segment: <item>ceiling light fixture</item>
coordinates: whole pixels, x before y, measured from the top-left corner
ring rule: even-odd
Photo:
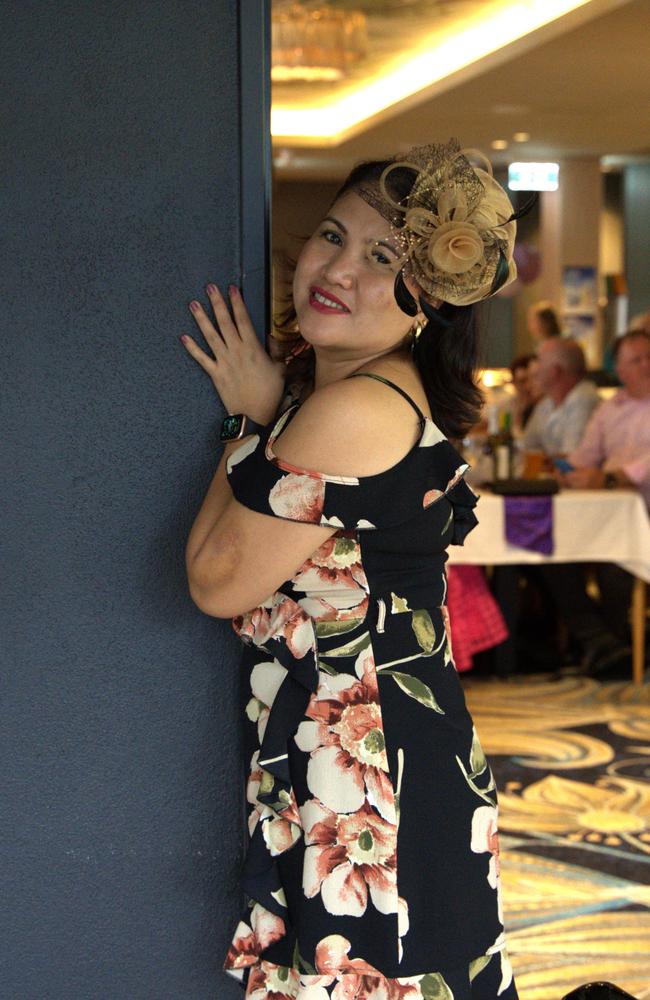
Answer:
[[[515,132],[512,137],[514,142],[520,143],[527,142],[530,138],[530,133],[523,131]]]
[[[367,27],[366,16],[360,11],[335,10],[326,3],[316,5],[297,2],[280,2],[276,1],[272,7],[272,64],[271,77],[273,82],[316,81],[337,81],[344,77],[347,71],[367,54]]]
[[[605,0],[502,0],[488,5],[488,10],[464,22],[461,30],[456,26],[444,31],[438,30],[420,40],[417,50],[412,50],[407,57],[382,66],[375,76],[353,86],[345,87],[329,100],[320,92],[314,99],[297,105],[282,101],[279,97],[274,101],[271,114],[271,129],[274,139],[290,145],[336,145],[364,127],[365,123],[417,94],[420,100],[424,92],[431,93],[442,80],[501,50],[531,33],[593,3],[600,9]]]
[[[508,144],[507,140],[501,139],[496,139],[491,142],[491,148],[495,150],[504,150],[508,148]]]

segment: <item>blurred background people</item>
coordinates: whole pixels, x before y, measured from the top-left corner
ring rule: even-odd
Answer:
[[[570,451],[568,460],[575,468],[564,477],[563,482],[567,486],[584,489],[620,486],[638,489],[643,495],[650,510],[650,333],[638,329],[629,331],[614,342],[614,352],[617,374],[622,387],[612,398],[603,403],[591,419],[580,444]]]
[[[523,448],[527,451],[543,451],[550,457],[564,455],[577,446],[581,439],[589,418],[601,401],[594,383],[586,378],[586,366],[584,354],[579,344],[572,340],[554,337],[542,342],[537,353],[538,364],[533,376],[533,388],[537,382],[544,397],[536,404],[526,425],[523,437]]]
[[[629,325],[629,331],[642,331],[650,334],[650,311],[641,313],[632,318]]]
[[[535,354],[526,354],[515,358],[510,366],[510,371],[514,393],[511,404],[512,420],[512,430],[515,437],[521,437],[536,404],[542,395],[538,380],[531,370],[531,366],[537,368],[538,363]]]
[[[569,452],[568,460],[575,469],[561,477],[564,486],[581,489],[631,488],[640,490],[650,510],[650,333],[633,329],[617,339],[614,345],[617,372],[622,388],[593,413],[580,444]],[[629,630],[629,613],[633,580],[629,573],[611,562],[593,565],[599,593],[597,601],[587,593],[583,567],[572,564],[542,566],[542,576],[571,635],[582,644],[585,668],[596,676],[625,675],[630,667]]]
[[[543,300],[532,305],[527,311],[527,328],[536,346],[551,338],[560,337],[562,332],[555,309],[549,301]]]

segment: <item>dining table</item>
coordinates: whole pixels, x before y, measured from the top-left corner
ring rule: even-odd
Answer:
[[[480,495],[476,511],[479,523],[467,537],[463,546],[452,546],[449,550],[449,564],[500,567],[545,563],[586,563],[613,562],[634,576],[631,611],[632,639],[632,677],[635,684],[642,684],[644,675],[646,616],[646,584],[650,582],[650,520],[645,502],[639,493],[631,489],[562,489],[551,497],[552,509],[552,551],[545,554],[508,540],[506,536],[506,498],[483,487],[474,490]],[[513,637],[501,650],[501,666],[515,654]],[[505,617],[512,632],[513,617],[511,612]]]

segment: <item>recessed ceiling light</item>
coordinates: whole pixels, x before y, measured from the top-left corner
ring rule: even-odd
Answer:
[[[508,148],[508,144],[507,140],[501,139],[496,139],[491,142],[491,148],[495,150],[504,150]]]
[[[518,142],[527,142],[530,138],[530,133],[523,131],[519,132],[515,132],[513,135],[513,141]]]

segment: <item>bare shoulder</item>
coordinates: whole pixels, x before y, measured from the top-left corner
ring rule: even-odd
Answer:
[[[317,390],[303,403],[295,417],[273,445],[276,456],[298,467],[331,475],[366,476],[383,472],[397,464],[416,444],[421,432],[418,416],[412,406],[395,390],[375,379],[354,377],[337,381]],[[359,370],[373,373],[389,379],[409,394],[427,417],[430,413],[425,394],[418,377],[397,363],[379,359]]]

